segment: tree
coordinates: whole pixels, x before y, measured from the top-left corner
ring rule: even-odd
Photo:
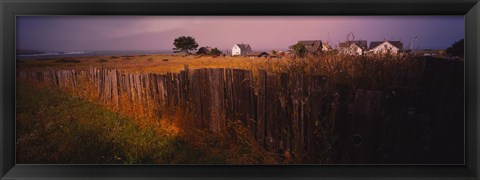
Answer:
[[[296,56],[300,57],[304,57],[306,53],[306,49],[304,44],[298,43],[294,45],[293,44],[292,49]]]
[[[223,53],[221,51],[216,48],[212,49],[208,54],[208,55],[217,56],[221,55]]]
[[[277,53],[277,51],[273,50],[271,52],[272,55],[276,55]]]
[[[196,50],[199,45],[198,44],[193,37],[189,36],[188,37],[184,36],[180,36],[182,37],[177,37],[174,41],[173,46],[174,44],[175,48],[173,48],[174,52],[183,52],[190,55],[189,50]]]
[[[450,55],[451,56],[457,56],[463,58],[464,56],[464,39],[462,39],[456,42],[446,49],[446,53]]]

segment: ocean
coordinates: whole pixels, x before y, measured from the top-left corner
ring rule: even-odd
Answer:
[[[173,50],[97,50],[93,51],[76,51],[54,52],[43,52],[36,54],[24,54],[16,55],[16,58],[21,60],[22,59],[50,59],[54,58],[77,57],[100,56],[113,56],[136,55],[141,55],[164,54],[173,54]]]

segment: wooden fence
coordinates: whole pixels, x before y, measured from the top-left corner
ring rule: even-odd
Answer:
[[[28,78],[61,86],[77,87],[77,74],[85,74],[91,83],[96,87],[101,100],[118,105],[120,96],[126,96],[134,103],[145,106],[147,100],[154,100],[158,109],[157,116],[163,116],[162,112],[173,107],[180,107],[196,114],[191,126],[200,129],[207,129],[215,133],[227,133],[227,120],[239,120],[247,127],[257,142],[267,150],[281,154],[288,151],[297,162],[328,163],[338,162],[351,163],[364,163],[415,162],[428,163],[432,160],[424,157],[416,160],[411,158],[404,159],[409,153],[428,154],[432,152],[425,150],[418,150],[411,146],[412,142],[420,146],[436,144],[427,139],[445,128],[433,122],[433,118],[440,118],[445,112],[430,110],[419,111],[422,107],[433,105],[424,98],[431,98],[432,91],[439,91],[431,88],[441,85],[445,87],[435,94],[441,99],[446,99],[442,103],[454,102],[461,103],[463,99],[447,97],[462,90],[457,84],[456,89],[448,88],[453,81],[443,82],[437,81],[419,89],[396,87],[386,91],[358,90],[352,95],[338,91],[340,85],[330,83],[328,77],[318,76],[306,76],[299,74],[273,74],[260,70],[255,76],[251,71],[236,69],[190,69],[186,68],[178,73],[156,74],[135,74],[123,73],[118,69],[92,68],[87,72],[79,72],[64,70],[58,71],[32,72],[26,71],[18,72],[18,77]],[[428,70],[424,75],[426,80],[439,79],[437,71]],[[442,119],[442,123],[450,124],[459,118],[458,113]],[[446,71],[452,75],[458,75],[460,66],[455,62],[454,70]],[[456,112],[460,111],[459,107],[443,104],[442,109],[452,108]],[[422,133],[421,137],[411,137]],[[430,68],[434,65],[426,65]]]

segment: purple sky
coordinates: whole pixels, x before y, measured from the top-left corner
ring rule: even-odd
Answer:
[[[173,41],[177,36],[193,36],[200,46],[206,46],[217,47],[221,50],[229,49],[236,43],[249,43],[254,50],[286,49],[299,40],[318,40],[330,41],[333,46],[337,46],[339,41],[345,41],[347,34],[353,32],[356,40],[379,41],[386,39],[391,40],[401,40],[407,50],[411,41],[415,36],[419,39],[414,42],[413,48],[425,48],[438,49],[445,48],[464,37],[464,16],[458,16],[18,16],[17,21],[17,49],[27,49],[47,51],[115,50],[171,50]]]

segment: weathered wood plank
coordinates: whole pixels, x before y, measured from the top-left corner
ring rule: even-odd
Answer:
[[[264,70],[260,70],[258,76],[258,89],[257,94],[258,92],[257,103],[257,114],[256,135],[256,139],[260,146],[265,146],[265,138],[266,118],[266,71]]]
[[[197,115],[195,116],[199,118],[194,119],[193,126],[198,128],[201,129],[203,128],[202,99],[202,93],[201,84],[203,83],[201,79],[202,71],[201,69],[194,69],[192,72],[191,79],[192,79],[190,84],[191,84],[192,89],[191,93],[192,101],[192,107],[191,105],[192,111]]]
[[[293,106],[290,94],[291,92],[289,88],[290,78],[289,74],[281,73],[279,79],[279,83],[275,89],[278,97],[276,97],[279,104],[277,107],[277,114],[280,126],[279,130],[280,138],[280,142],[278,143],[279,147],[285,151],[290,152],[293,150],[292,145],[293,134],[292,127],[292,116]]]
[[[281,128],[279,112],[279,107],[282,99],[279,98],[277,92],[280,88],[278,81],[278,76],[274,74],[267,74],[265,89],[266,87],[265,96],[265,130],[266,128],[265,137],[265,144],[268,151],[275,152],[278,150],[280,136],[279,135]]]
[[[225,101],[226,109],[226,118],[230,120],[235,120],[234,102],[233,87],[233,70],[231,69],[226,69],[225,81],[226,97]]]
[[[254,110],[255,112],[254,105],[254,97],[252,78],[252,74],[250,71],[235,69],[233,71],[233,92],[235,112],[235,119],[240,120],[244,123],[251,132],[255,138],[255,123]]]
[[[209,94],[210,112],[210,119],[209,129],[214,132],[226,133],[226,116],[224,100],[225,100],[224,85],[224,69],[207,69],[207,74],[209,85],[208,89],[210,90]]]
[[[376,149],[378,149],[379,137],[375,137],[378,135],[378,130],[377,126],[381,123],[380,119],[383,103],[384,94],[379,91],[362,90],[358,90],[355,95],[354,113],[353,118],[350,134],[349,145],[350,149],[351,161],[353,163],[369,163],[375,161],[374,156],[375,158]]]

